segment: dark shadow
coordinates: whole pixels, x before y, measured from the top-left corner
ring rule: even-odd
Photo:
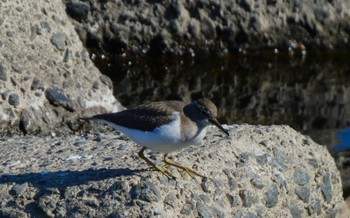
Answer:
[[[70,171],[44,172],[33,173],[17,174],[6,174],[0,175],[0,184],[9,183],[13,183],[22,184],[27,182],[38,188],[63,188],[71,186],[75,186],[87,183],[91,181],[99,181],[120,176],[131,176],[136,174],[140,172],[146,171],[146,169],[137,170],[125,169],[88,169],[81,171]]]

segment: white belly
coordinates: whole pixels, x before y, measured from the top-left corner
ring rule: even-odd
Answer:
[[[159,152],[167,153],[181,149],[190,145],[199,143],[204,137],[206,133],[206,127],[199,132],[191,137],[186,138],[181,135],[180,126],[180,115],[178,112],[174,112],[175,120],[168,124],[154,129],[153,131],[142,131],[123,127],[104,120],[97,120],[110,125],[127,136],[128,137],[135,142],[140,145],[150,149],[151,150]]]

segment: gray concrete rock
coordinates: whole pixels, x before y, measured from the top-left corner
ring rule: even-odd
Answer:
[[[0,64],[0,134],[22,131],[29,132],[48,131],[54,127],[82,115],[84,111],[94,113],[109,111],[116,111],[120,109],[119,105],[112,93],[111,85],[106,82],[90,60],[88,52],[84,48],[69,19],[65,12],[65,5],[59,1],[30,0],[28,1],[1,1],[0,13],[2,17],[0,24],[0,37],[1,41]],[[92,89],[93,84],[98,84],[98,89]]]
[[[238,126],[227,126],[231,137],[226,137],[214,127],[209,127],[207,137],[200,145],[192,146],[171,154],[173,161],[195,169],[208,177],[207,179],[193,178],[183,171],[171,166],[163,166],[178,178],[174,181],[155,171],[149,170],[149,166],[136,155],[140,147],[113,132],[98,132],[99,140],[95,140],[94,134],[70,135],[64,134],[47,136],[5,137],[0,139],[0,216],[13,217],[138,217],[144,216],[155,217],[305,217],[334,217],[340,214],[344,201],[342,197],[342,186],[339,173],[331,156],[325,147],[317,144],[307,137],[286,126],[260,126],[240,125]],[[290,158],[285,162],[286,168],[278,168],[273,161],[282,153]],[[152,152],[145,155],[152,156],[157,164],[162,166],[162,155]],[[262,140],[269,140],[272,146],[267,147],[261,144]],[[284,141],[293,141],[293,146],[283,146]],[[310,159],[317,161],[318,167],[314,167],[314,161],[309,163]],[[265,157],[263,163],[258,157]],[[119,145],[125,145],[122,151]],[[277,146],[280,152],[274,151]]]
[[[267,1],[263,0],[207,1],[173,1],[169,0],[163,1],[103,1],[89,0],[85,1],[75,0],[65,0],[68,14],[74,19],[80,36],[84,42],[90,42],[92,47],[99,48],[111,53],[144,55],[149,54],[162,54],[167,53],[192,56],[211,53],[217,53],[223,55],[229,52],[241,52],[271,49],[271,54],[274,49],[285,52],[292,51],[301,53],[304,47],[310,47],[314,50],[324,49],[329,50],[337,48],[342,49],[350,47],[349,34],[350,2],[339,0],[330,1],[326,0],[314,1]]]

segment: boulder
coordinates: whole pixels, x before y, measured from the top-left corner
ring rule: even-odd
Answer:
[[[64,3],[58,1],[30,0],[25,2],[19,1],[2,1],[0,9],[0,97],[0,133],[11,133],[19,131],[33,133],[48,130],[58,125],[81,115],[85,112],[95,113],[105,111],[117,111],[121,107],[113,95],[111,80],[99,72],[90,59],[89,54],[79,39],[65,11]]]
[[[97,135],[88,133],[80,135],[43,136],[39,137],[32,136],[4,138],[0,147],[0,210],[0,215],[30,217],[44,216],[57,217],[156,217],[308,217],[335,217],[340,214],[344,204],[341,179],[333,159],[325,147],[318,144],[287,126],[262,126],[240,125],[228,126],[231,137],[226,137],[214,127],[210,127],[207,136],[200,145],[192,146],[174,153],[170,157],[177,162],[194,169],[208,178],[191,177],[182,170],[168,166],[166,168],[177,177],[176,181],[170,180],[160,173],[149,169],[148,165],[137,156],[137,151],[141,149],[123,136],[115,133],[102,132]],[[152,152],[146,154],[158,164],[162,165],[162,155]]]
[[[65,0],[67,12],[74,20],[81,39],[92,47],[113,54],[144,56],[145,54],[156,55],[169,54],[195,56],[200,56],[204,54],[216,54],[223,55],[230,53],[262,52],[264,54],[275,51],[297,53],[303,55],[306,49],[318,50],[322,52],[335,49],[346,49],[350,48],[349,37],[350,2],[339,0],[301,1],[254,0],[190,1],[183,0],[175,1],[168,0],[162,1],[123,1]]]

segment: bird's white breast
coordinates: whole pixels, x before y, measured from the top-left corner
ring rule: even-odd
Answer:
[[[181,149],[192,144],[196,144],[200,142],[204,137],[206,133],[206,127],[201,131],[193,131],[193,134],[190,134],[186,137],[184,137],[180,129],[181,123],[180,112],[174,112],[175,119],[171,122],[165,125],[156,128],[152,131],[143,131],[134,129],[126,128],[122,126],[103,120],[97,120],[103,123],[110,125],[127,136],[132,140],[138,144],[142,146],[146,147],[154,151],[166,153]]]

